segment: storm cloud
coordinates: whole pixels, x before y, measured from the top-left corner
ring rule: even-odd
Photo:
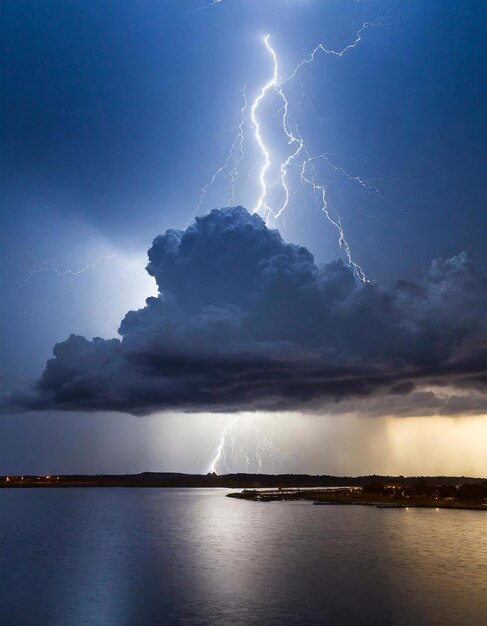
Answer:
[[[217,210],[197,219],[185,231],[171,230],[153,240],[147,270],[157,283],[160,296],[147,299],[145,308],[127,313],[119,329],[121,339],[86,338],[73,335],[55,346],[43,373],[33,387],[10,396],[8,410],[56,409],[86,411],[110,410],[142,414],[167,410],[197,411],[285,410],[380,413],[404,415],[481,413],[487,411],[487,274],[476,268],[465,252],[448,260],[437,259],[415,282],[401,280],[392,288],[356,281],[350,268],[337,259],[318,268],[308,249],[285,242],[277,231],[268,229],[262,219],[239,206]]]

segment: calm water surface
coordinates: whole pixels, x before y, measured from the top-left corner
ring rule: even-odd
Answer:
[[[306,502],[256,503],[225,498],[226,489],[81,489],[35,490],[0,490],[0,625],[56,626],[191,624],[270,624],[472,626],[487,624],[487,514],[472,511],[386,510],[355,506],[315,506]]]

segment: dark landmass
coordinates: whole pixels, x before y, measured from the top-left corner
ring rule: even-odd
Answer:
[[[147,472],[139,474],[115,475],[0,476],[0,488],[41,488],[116,487],[171,488],[225,488],[244,489],[240,492],[227,494],[231,497],[262,502],[292,500],[311,500],[318,504],[357,504],[378,506],[384,508],[424,507],[487,510],[487,479],[483,478],[435,476],[430,477],[376,476],[341,477],[325,475],[320,476],[293,474],[270,475],[266,474],[247,474],[243,473],[222,475],[212,474],[203,475],[175,473],[156,473]]]
[[[240,492],[227,494],[229,497],[260,502],[282,501],[289,500],[312,500],[315,505],[361,505],[374,506],[380,508],[442,508],[455,509],[480,510],[487,511],[487,482],[478,479],[474,482],[463,482],[459,484],[445,484],[445,477],[437,477],[444,482],[427,482],[436,479],[430,478],[408,484],[397,484],[393,479],[387,484],[376,481],[359,486],[328,488],[301,489],[289,488],[267,489],[246,489]]]
[[[418,484],[428,486],[456,486],[472,484],[487,488],[487,478],[431,476],[432,477],[372,476],[345,477],[321,475],[287,474],[276,475],[239,473],[222,475],[212,474],[203,475],[197,474],[143,472],[139,474],[113,475],[98,475],[0,476],[0,488],[33,488],[92,487],[156,487],[207,488],[212,487],[246,489],[257,488],[276,488],[359,487],[375,485],[376,493],[383,487],[393,486],[411,487]]]

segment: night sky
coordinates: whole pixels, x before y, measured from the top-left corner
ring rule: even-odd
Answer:
[[[253,445],[272,440],[273,457],[265,458],[262,470],[319,473],[487,474],[485,446],[487,431],[487,306],[486,117],[487,5],[483,2],[299,0],[146,1],[40,2],[5,0],[0,5],[1,75],[0,369],[2,389],[0,451],[0,473],[125,472],[151,470],[206,472],[224,427],[235,422]],[[250,104],[272,73],[272,60],[262,40],[267,33],[278,56],[280,77],[288,77],[319,43],[338,51],[354,40],[363,22],[370,22],[358,45],[340,57],[318,53],[285,87],[291,113],[311,155],[328,155],[317,161],[319,183],[326,188],[331,215],[339,218],[352,254],[370,282],[360,282],[310,186],[301,184],[298,165],[289,171],[290,201],[280,219],[251,213],[260,193],[258,178],[262,160],[246,108],[244,152],[233,198],[229,203],[229,168],[221,171],[200,202],[200,191],[225,162],[239,127],[244,92]],[[273,154],[268,179],[272,207],[282,201],[278,166],[290,151],[280,124],[283,102],[272,92],[259,109],[262,133]],[[231,458],[227,469],[246,469],[243,458]],[[259,469],[253,456],[248,470]]]

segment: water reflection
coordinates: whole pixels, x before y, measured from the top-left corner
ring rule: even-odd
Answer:
[[[449,625],[486,623],[487,615],[487,542],[485,538],[487,516],[471,511],[383,510],[367,507],[316,507],[304,502],[253,503],[225,498],[225,490],[186,490],[152,489],[68,490],[53,491],[2,491],[0,513],[0,570],[2,575],[0,624],[92,625],[213,624],[300,624]]]

